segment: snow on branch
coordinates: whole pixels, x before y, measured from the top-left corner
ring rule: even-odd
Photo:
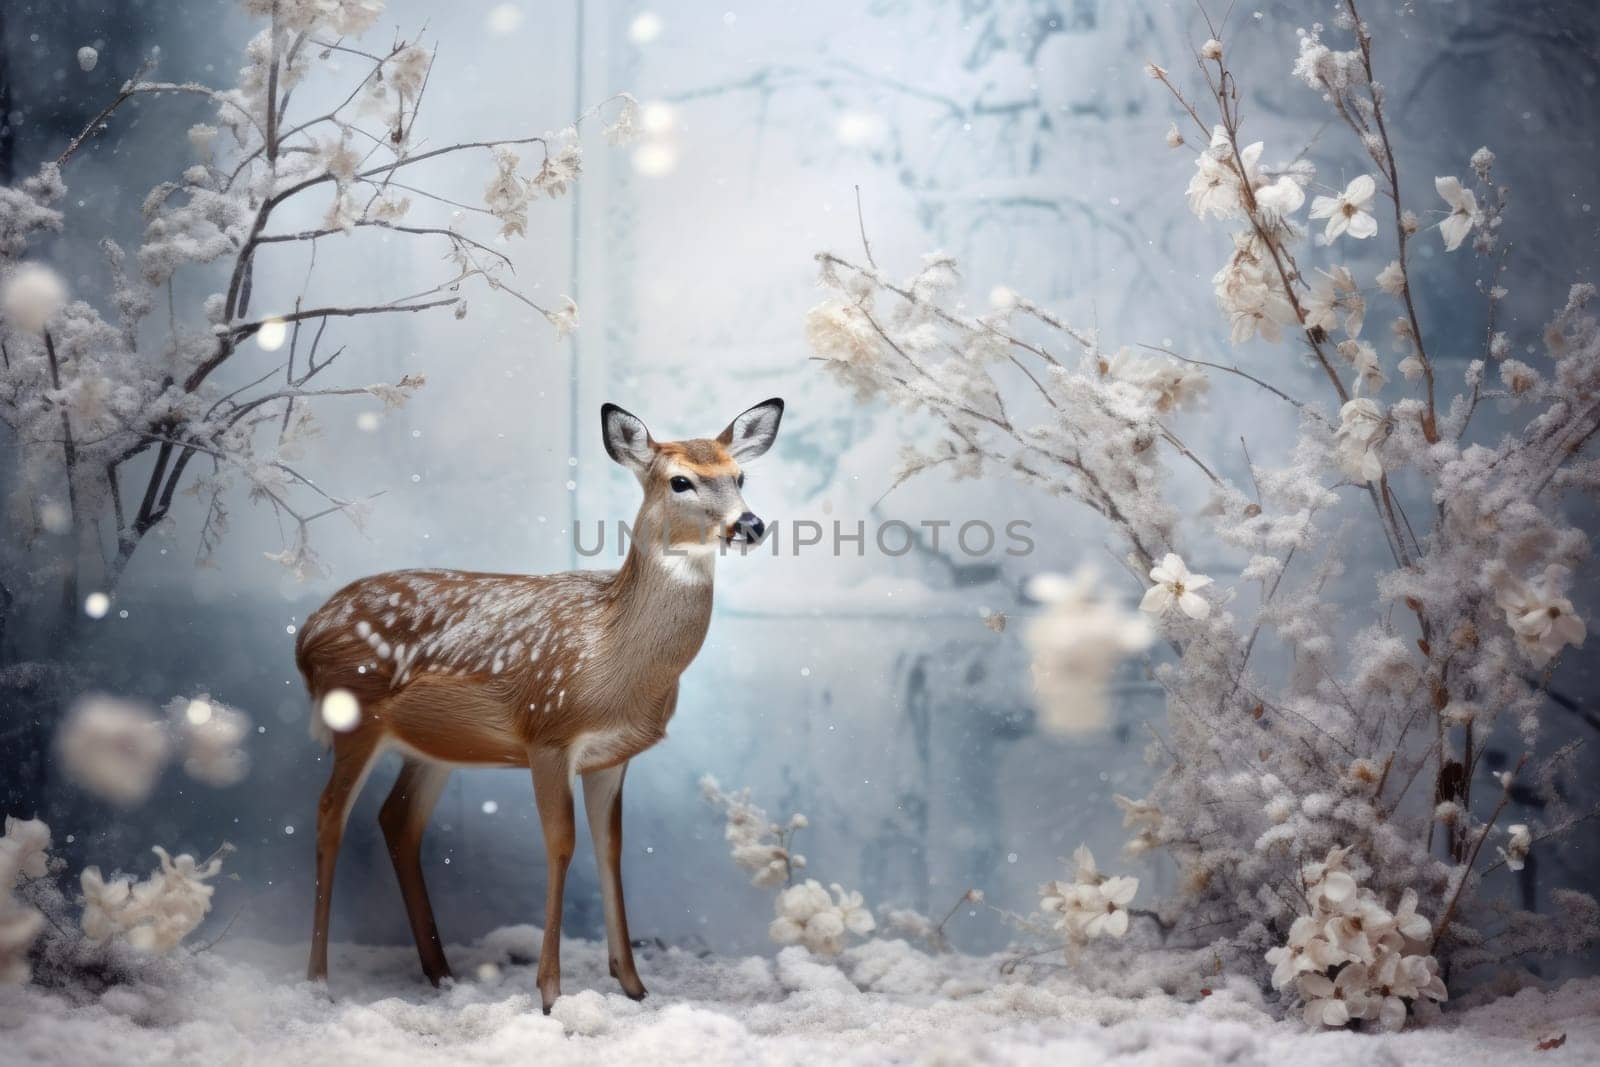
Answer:
[[[408,39],[369,52],[356,39],[383,11],[381,0],[244,0],[243,7],[266,22],[246,48],[239,83],[231,89],[157,80],[147,62],[39,174],[0,192],[0,416],[22,447],[14,460],[18,483],[17,568],[51,556],[72,604],[88,589],[111,590],[147,535],[171,526],[173,503],[183,493],[206,501],[199,545],[203,563],[226,530],[225,494],[238,485],[284,520],[285,545],[274,557],[303,577],[318,570],[308,528],[318,518],[339,513],[359,522],[359,498],[323,492],[295,464],[300,442],[317,430],[311,410],[334,396],[371,395],[392,407],[424,381],[420,373],[368,388],[303,388],[346,350],[321,348],[329,324],[394,313],[467,312],[464,284],[480,283],[539,312],[560,336],[578,327],[577,305],[542,306],[513,283],[511,256],[488,241],[522,234],[532,199],[561,197],[581,176],[578,124],[604,117],[608,137],[623,141],[636,126],[634,99],[624,93],[604,101],[558,132],[444,143],[426,141],[419,125],[434,73],[434,51]],[[103,293],[74,292],[28,249],[42,237],[62,231],[67,172],[87,145],[118,121],[121,105],[134,98],[199,98],[215,110],[167,154],[187,161],[144,199],[142,244],[131,253],[101,240],[111,281]],[[444,270],[422,291],[337,306],[313,300],[316,241],[374,230],[409,241],[444,241]],[[428,186],[426,164],[446,158],[486,162],[488,185],[482,204],[457,204]],[[262,284],[266,257],[304,256],[310,266],[300,293]],[[296,94],[314,76],[344,81],[318,104]],[[321,225],[286,229],[280,221],[306,205],[321,214]],[[179,302],[196,282],[220,286],[189,308]],[[478,218],[497,229],[474,234]],[[326,506],[295,503],[310,494]]]
[[[1549,824],[1498,824],[1539,750],[1551,671],[1588,636],[1571,577],[1592,546],[1566,508],[1570,494],[1600,490],[1600,466],[1589,453],[1600,432],[1600,332],[1592,285],[1573,285],[1542,335],[1519,339],[1496,315],[1515,263],[1502,244],[1510,193],[1494,179],[1492,151],[1470,151],[1459,176],[1403,181],[1404,144],[1391,124],[1378,71],[1380,48],[1351,0],[1343,0],[1333,26],[1302,31],[1292,77],[1320,94],[1371,170],[1327,187],[1303,153],[1283,160],[1241,134],[1248,99],[1219,32],[1196,49],[1190,78],[1146,67],[1177,110],[1165,144],[1193,154],[1187,177],[1173,184],[1201,224],[1225,224],[1214,278],[1218,344],[1247,345],[1236,364],[1143,345],[1119,347],[992,279],[987,309],[969,311],[955,260],[935,251],[905,277],[890,276],[862,232],[864,263],[828,251],[817,255],[825,297],[805,320],[813,357],[854,394],[924,416],[934,440],[906,452],[896,476],[1007,477],[1098,514],[1123,553],[1136,616],[1095,580],[1042,577],[1030,590],[1046,609],[1027,637],[1045,729],[1069,731],[1103,724],[1102,682],[1121,659],[1136,656],[1166,694],[1167,718],[1150,749],[1160,775],[1146,798],[1120,798],[1135,852],[1162,851],[1178,865],[1178,887],[1157,921],[1162,933],[1204,932],[1207,963],[1276,987],[1315,1024],[1399,1026],[1443,998],[1448,967],[1595,944],[1600,905],[1568,890],[1561,918],[1497,912],[1491,878],[1590,815],[1561,811],[1554,777],[1567,755],[1556,751],[1532,777],[1556,809]],[[1281,455],[1246,448],[1249,484],[1237,485],[1180,436],[1187,421],[1228,416],[1204,411],[1209,375],[1228,374],[1291,406],[1299,436]],[[1460,370],[1435,363],[1435,333],[1412,298],[1416,241],[1436,239],[1445,255],[1477,254],[1487,275],[1484,347]],[[1125,930],[1132,888],[1079,860],[1080,876],[1044,894],[1064,931],[1086,938]],[[1315,393],[1279,384],[1274,363],[1248,357],[1289,347],[1314,368]],[[1342,559],[1351,515],[1385,548],[1377,566]],[[1388,265],[1369,278],[1342,261],[1352,242],[1383,246]],[[1511,432],[1474,434],[1473,413],[1491,398],[1509,413]],[[1513,738],[1526,753],[1498,777],[1484,760],[1492,739]],[[1179,504],[1197,489],[1209,498],[1198,514]],[[1487,935],[1478,924],[1500,913],[1504,929]],[[1542,357],[1507,358],[1539,341]]]

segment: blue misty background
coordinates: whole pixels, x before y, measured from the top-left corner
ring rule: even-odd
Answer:
[[[1145,723],[1160,724],[1159,696],[1132,672],[1118,685],[1111,729],[1069,741],[1035,731],[1018,639],[1027,576],[1089,562],[1115,573],[1104,531],[1074,509],[994,477],[958,485],[930,476],[885,497],[899,446],[927,438],[927,428],[839,390],[807,359],[803,315],[817,299],[811,254],[825,248],[860,258],[856,186],[877,262],[905,275],[933,248],[957,255],[975,305],[1001,282],[1100,330],[1110,343],[1169,343],[1200,358],[1244,361],[1307,396],[1316,385],[1288,348],[1229,349],[1209,288],[1229,238],[1184,208],[1190,157],[1161,143],[1174,109],[1141,69],[1151,59],[1185,77],[1187,53],[1209,34],[1191,4],[1089,0],[824,0],[804,5],[685,3],[662,6],[653,37],[634,3],[398,3],[373,32],[437,42],[436,84],[420,125],[434,141],[545,132],[619,89],[657,107],[649,157],[586,137],[585,175],[573,196],[535,206],[528,234],[506,247],[536,298],[576,297],[585,326],[566,341],[510,301],[472,292],[468,319],[368,319],[342,330],[353,381],[427,372],[430,386],[372,433],[356,428],[364,403],[321,408],[324,434],[306,464],[343,493],[383,491],[366,534],[328,522],[316,531],[331,577],[299,585],[262,555],[280,546],[270,518],[241,500],[215,568],[196,569],[195,513],[139,557],[84,659],[98,688],[155,700],[205,689],[254,716],[253,772],[241,786],[215,791],[171,774],[143,809],[115,816],[55,777],[26,790],[0,783],[9,811],[46,815],[73,864],[144,865],[152,842],[205,854],[225,837],[240,847],[217,909],[251,934],[292,940],[309,926],[311,825],[326,763],[308,737],[290,630],[345,580],[418,564],[535,572],[574,566],[572,523],[632,517],[638,489],[601,451],[597,408],[610,399],[640,414],[660,438],[713,434],[742,407],[774,394],[790,402],[777,450],[751,468],[747,499],[767,519],[1033,522],[1038,549],[1027,558],[966,558],[943,541],[898,558],[813,551],[722,562],[710,639],[687,676],[669,740],[633,763],[627,789],[625,870],[635,935],[729,952],[761,950],[770,904],[727,860],[718,821],[694,788],[702,771],[754,790],[775,817],[803,810],[812,820],[797,842],[817,876],[863,889],[871,901],[941,912],[970,884],[1019,911],[1081,840],[1113,867],[1122,836],[1112,793],[1143,794]],[[1493,146],[1514,195],[1510,330],[1530,344],[1572,279],[1597,277],[1596,84],[1600,15],[1589,3],[1412,2],[1369,5],[1411,205],[1433,209],[1432,175],[1460,173],[1479,144]],[[255,24],[226,2],[37,0],[4,7],[0,168],[29,175],[159,46],[163,77],[229,86]],[[476,770],[453,777],[426,844],[425,861],[442,930],[453,941],[537,917],[544,863],[526,773]],[[211,116],[193,99],[131,103],[69,173],[68,233],[43,251],[81,291],[102,286],[95,240],[104,232],[135,246],[145,191],[173,174],[188,125]],[[1297,27],[1331,14],[1326,4],[1269,3],[1233,10],[1222,37],[1243,80],[1247,135],[1280,161],[1308,147],[1325,185],[1339,185],[1366,167],[1317,98],[1289,76]],[[407,940],[403,914],[374,818],[394,765],[372,779],[350,822],[335,898],[335,940]],[[1480,268],[1464,254],[1444,260],[1432,235],[1419,243],[1422,314],[1453,377],[1482,346],[1482,302],[1462,299]],[[1240,478],[1242,429],[1257,460],[1283,452],[1295,425],[1271,399],[1219,380],[1210,404],[1225,417],[1189,421],[1186,440]],[[401,293],[438,276],[431,251],[361,237],[323,254],[319,279]],[[1577,707],[1552,712],[1553,737],[1595,738],[1594,680],[1572,656],[1555,684]],[[1539,854],[1540,870],[1513,891],[1583,880],[1598,859],[1592,836]],[[567,898],[572,932],[600,930],[590,858],[579,853]],[[476,203],[490,172],[485,159],[433,171],[435,188]],[[306,264],[288,253],[258,267],[257,290],[291,301]],[[995,946],[1009,933],[985,914],[956,929],[966,947]],[[1367,278],[1390,257],[1388,248],[1340,249]],[[1190,564],[1225,581],[1243,561],[1197,552]],[[216,282],[193,273],[179,294],[192,310]],[[1376,546],[1355,527],[1348,552],[1357,565]],[[981,609],[1013,616],[1003,635],[980,623]],[[101,48],[92,74],[73,61],[84,43]],[[1145,884],[1159,893],[1168,874],[1144,865]],[[1573,788],[1593,790],[1594,757]]]

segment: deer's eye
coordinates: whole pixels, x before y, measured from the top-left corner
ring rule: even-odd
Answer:
[[[679,475],[672,478],[670,482],[670,486],[673,491],[677,493],[681,493],[689,491],[693,488],[692,482],[687,477]]]
[[[736,484],[738,488],[742,489],[745,483],[745,477],[742,471],[736,476]]]

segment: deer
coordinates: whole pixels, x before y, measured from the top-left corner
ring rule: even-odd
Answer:
[[[297,637],[296,660],[312,699],[312,735],[331,748],[331,770],[317,807],[314,918],[307,978],[326,983],[332,885],[340,844],[354,801],[379,755],[396,750],[403,764],[378,816],[425,977],[436,987],[450,974],[419,862],[423,834],[447,780],[456,767],[528,767],[547,858],[548,885],[537,983],[546,1015],[560,994],[560,947],[565,878],[574,849],[574,790],[579,777],[597,865],[611,975],[635,1001],[647,995],[632,954],[622,886],[622,790],[629,760],[662,740],[676,708],[680,677],[699,652],[710,624],[715,559],[732,545],[742,552],[762,541],[766,527],[743,500],[743,464],[769,451],[781,422],[784,401],[774,397],[739,414],[717,437],[657,442],[639,418],[609,402],[601,408],[601,432],[608,457],[634,474],[644,493],[621,568],[531,575],[404,569],[360,579],[342,588],[308,618]]]

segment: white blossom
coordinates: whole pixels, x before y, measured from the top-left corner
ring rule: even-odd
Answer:
[[[1364,388],[1375,390],[1379,389],[1388,381],[1379,364],[1377,352],[1372,345],[1364,341],[1346,340],[1337,345],[1337,351],[1357,371],[1352,392],[1359,396]]]
[[[1535,666],[1545,667],[1568,644],[1581,648],[1586,636],[1585,622],[1576,614],[1570,599],[1560,594],[1567,580],[1564,568],[1552,565],[1536,580],[1526,583],[1506,575],[1496,587],[1496,603],[1502,610],[1519,647]]]
[[[1310,215],[1311,219],[1328,219],[1324,232],[1324,240],[1330,243],[1341,235],[1348,233],[1352,238],[1361,239],[1369,238],[1377,234],[1377,224],[1371,212],[1376,189],[1375,180],[1369,175],[1359,175],[1348,183],[1345,189],[1333,197],[1319,196],[1313,200]]]
[[[1508,868],[1513,871],[1523,870],[1533,843],[1531,831],[1526,824],[1513,824],[1507,827],[1507,843],[1498,849]]]
[[[1191,210],[1202,219],[1208,215],[1224,220],[1241,217],[1245,212],[1244,185],[1248,184],[1254,204],[1263,222],[1272,225],[1300,208],[1304,201],[1304,192],[1294,173],[1286,173],[1273,176],[1262,169],[1260,161],[1264,148],[1263,142],[1254,142],[1234,152],[1234,146],[1225,129],[1219,125],[1214,128],[1210,145],[1196,160],[1196,170],[1186,191]]]
[[[1286,944],[1269,949],[1265,955],[1267,962],[1273,966],[1272,984],[1275,989],[1283,989],[1301,975],[1307,973],[1319,973],[1348,959],[1348,955],[1331,943],[1325,935],[1323,923],[1313,916],[1303,915],[1294,920]]]
[[[500,234],[504,237],[525,235],[527,221],[527,208],[530,197],[529,187],[515,171],[521,160],[515,153],[504,147],[497,147],[494,152],[496,163],[496,172],[485,191],[484,198],[486,209],[501,222]]]
[[[804,867],[803,858],[792,853],[788,846],[791,833],[808,825],[805,817],[797,813],[791,818],[787,832],[773,825],[764,810],[751,801],[749,788],[732,793],[723,792],[714,777],[705,774],[700,781],[700,789],[706,800],[723,811],[725,816],[725,839],[728,843],[731,857],[737,865],[752,872],[751,885],[764,888],[784,885],[789,879],[791,870]]]
[[[1305,196],[1300,184],[1292,175],[1284,174],[1254,187],[1254,197],[1259,215],[1269,224],[1276,223],[1297,211],[1304,204]]]
[[[539,170],[532,180],[532,184],[550,197],[555,198],[565,193],[571,184],[576,181],[581,172],[581,150],[577,142],[569,142],[553,155],[547,155]]]
[[[562,295],[562,306],[547,314],[547,319],[555,328],[558,339],[577,331],[579,325],[579,307],[570,297]]]
[[[1358,397],[1345,403],[1340,409],[1340,424],[1336,433],[1338,459],[1342,472],[1357,484],[1368,484],[1382,477],[1384,470],[1378,450],[1387,433],[1387,425],[1382,410],[1376,402],[1368,398]]]
[[[245,0],[245,9],[258,17],[276,14],[286,28],[308,31],[325,28],[338,35],[357,35],[370,28],[384,10],[384,0]]]
[[[1479,217],[1479,211],[1475,193],[1469,188],[1463,186],[1457,177],[1435,177],[1435,189],[1449,206],[1452,212],[1440,223],[1440,231],[1447,251],[1455,251],[1472,230]]]
[[[1196,170],[1186,191],[1190,208],[1200,219],[1210,215],[1223,220],[1241,217],[1243,213],[1243,202],[1240,189],[1240,176],[1233,157],[1233,143],[1221,125],[1215,127],[1210,145],[1196,159]],[[1246,173],[1253,169],[1263,150],[1262,142],[1256,142],[1239,151]]]
[[[1512,396],[1519,397],[1532,392],[1541,386],[1543,379],[1536,369],[1519,360],[1507,359],[1500,363],[1500,379]]]
[[[1344,967],[1333,980],[1320,973],[1304,974],[1297,980],[1298,990],[1304,1002],[1303,1012],[1306,1023],[1311,1026],[1340,1027],[1366,1014],[1368,1005],[1366,992],[1367,980],[1366,970],[1357,964]]]
[[[812,308],[806,316],[806,335],[811,348],[819,354],[830,372],[864,396],[877,387],[879,370],[885,353],[885,346],[863,308],[852,302],[843,300],[829,300]]]
[[[1405,272],[1397,258],[1388,264],[1378,273],[1375,279],[1376,283],[1382,291],[1390,296],[1398,298],[1402,295],[1405,289]]]
[[[836,955],[844,949],[848,934],[868,935],[876,926],[859,893],[847,892],[837,882],[832,886],[834,897],[815,879],[808,879],[803,883],[788,887],[775,900],[775,918],[769,926],[769,937],[781,944],[801,944],[818,955]]]
[[[1330,271],[1318,271],[1319,277],[1303,300],[1303,307],[1306,313],[1305,324],[1307,328],[1318,327],[1330,333],[1341,326],[1350,339],[1359,337],[1364,322],[1365,302],[1351,272],[1346,267],[1336,266]]]
[[[1119,938],[1126,934],[1129,924],[1128,905],[1137,893],[1139,880],[1129,876],[1105,876],[1100,873],[1088,846],[1080,845],[1074,854],[1076,871],[1072,882],[1053,881],[1040,888],[1040,910],[1055,917],[1055,926],[1076,942],[1108,937]]]
[[[1153,584],[1145,593],[1139,606],[1142,611],[1160,616],[1175,606],[1184,614],[1193,619],[1204,620],[1210,615],[1211,603],[1196,591],[1212,584],[1212,579],[1205,575],[1191,573],[1182,558],[1174,553],[1167,553],[1161,562],[1152,567],[1149,573]]]

